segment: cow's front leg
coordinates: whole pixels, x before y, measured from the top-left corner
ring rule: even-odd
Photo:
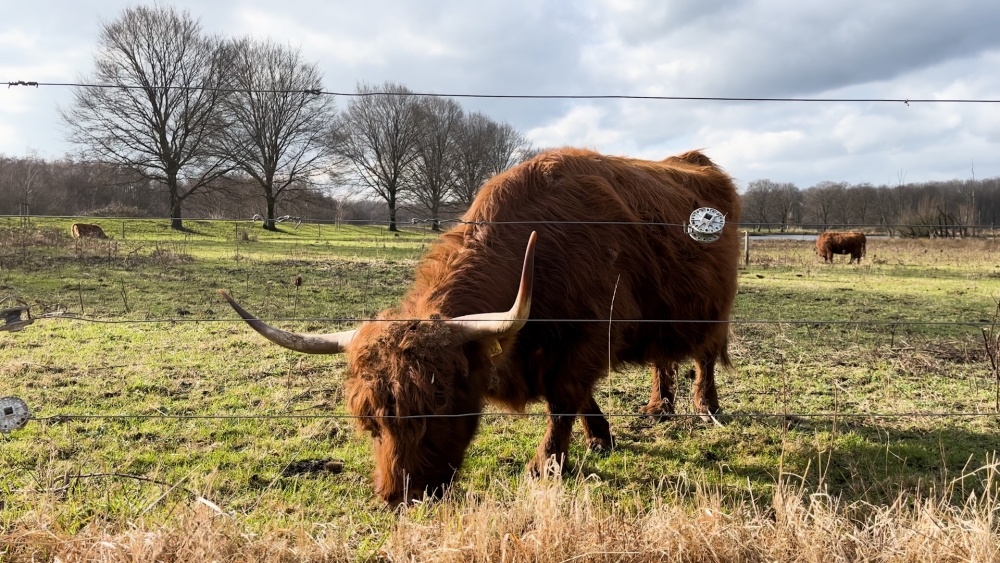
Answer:
[[[572,432],[572,428],[576,415],[582,410],[577,406],[571,406],[562,401],[548,400],[548,426],[547,431],[533,458],[528,464],[527,469],[529,473],[535,476],[555,476],[560,474],[565,464]]]
[[[695,360],[696,376],[694,384],[694,400],[696,412],[700,414],[703,420],[719,424],[714,415],[720,411],[715,379],[715,353]]]
[[[588,401],[580,412],[580,417],[583,427],[588,449],[597,453],[601,453],[610,452],[614,447],[614,440],[610,428],[610,424],[603,414],[593,395],[591,395]]]
[[[640,408],[640,412],[653,418],[658,422],[663,422],[669,419],[669,416],[675,413],[676,375],[677,362],[671,362],[656,363],[652,368],[651,396],[648,404]]]

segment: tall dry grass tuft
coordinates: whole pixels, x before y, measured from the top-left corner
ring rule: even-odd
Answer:
[[[0,533],[0,561],[29,562],[184,563],[204,562],[287,563],[302,561],[347,561],[353,558],[343,542],[320,542],[301,531],[274,530],[258,535],[246,530],[230,515],[222,514],[207,505],[195,502],[166,524],[146,525],[142,522],[130,524],[125,531],[112,532],[97,523],[75,533],[59,529],[57,525],[36,512],[34,522],[9,532]]]
[[[933,498],[919,498],[903,493],[889,507],[860,503],[844,505],[826,493],[776,485],[773,501],[765,504],[748,493],[734,501],[733,493],[680,480],[678,485],[660,490],[653,506],[640,501],[612,504],[605,483],[584,481],[572,485],[555,481],[524,481],[514,492],[498,487],[411,508],[400,514],[388,530],[348,529],[327,524],[301,522],[296,530],[251,531],[235,517],[222,513],[210,503],[194,502],[168,523],[152,526],[136,523],[124,531],[110,532],[97,523],[75,533],[60,529],[39,510],[12,530],[0,533],[0,561],[193,562],[378,561],[489,562],[650,561],[717,562],[821,562],[1000,561],[997,484],[998,462],[961,476]],[[958,505],[949,500],[967,490],[973,490]]]

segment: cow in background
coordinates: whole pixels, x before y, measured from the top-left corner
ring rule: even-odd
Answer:
[[[695,410],[708,417],[719,410],[715,379],[716,361],[728,366],[728,322],[737,287],[739,198],[731,178],[699,151],[657,161],[608,156],[585,150],[563,149],[546,152],[489,180],[457,226],[440,237],[416,269],[414,284],[400,304],[354,330],[321,335],[289,333],[265,324],[223,295],[252,328],[280,346],[306,353],[346,353],[349,365],[346,393],[348,409],[373,439],[376,493],[391,504],[442,492],[461,465],[487,401],[519,412],[531,401],[546,400],[549,427],[527,468],[537,475],[559,470],[566,456],[575,419],[580,417],[588,447],[609,450],[613,443],[609,424],[594,398],[594,384],[611,370],[635,363],[654,366],[654,390],[643,412],[653,416],[672,412],[675,362],[690,359],[696,364]],[[716,242],[694,241],[682,227],[694,209],[712,206],[729,220]]]
[[[852,263],[856,260],[860,264],[862,258],[866,252],[866,237],[864,233],[856,232],[824,232],[819,235],[816,243],[817,253],[827,262],[833,263],[833,254],[850,254],[851,257],[848,263]]]
[[[78,223],[74,223],[71,228],[71,233],[73,238],[91,238],[106,239],[108,238],[101,227],[95,224]]]

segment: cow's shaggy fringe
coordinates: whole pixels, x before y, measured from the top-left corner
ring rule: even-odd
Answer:
[[[902,493],[890,507],[858,503],[846,505],[827,495],[785,485],[776,486],[775,500],[765,506],[749,494],[741,501],[724,501],[719,491],[710,487],[679,485],[660,491],[662,500],[653,506],[640,502],[611,505],[603,500],[605,484],[585,482],[573,487],[550,481],[527,481],[516,492],[487,491],[410,508],[399,516],[384,541],[332,526],[317,527],[302,523],[298,530],[273,530],[257,534],[250,533],[235,519],[196,502],[169,524],[153,526],[134,524],[128,531],[113,533],[93,525],[76,533],[55,529],[43,510],[35,513],[33,522],[0,534],[0,561],[188,562],[391,561],[574,562],[578,561],[791,562],[1000,561],[1000,526],[998,522],[997,463],[958,479],[936,498],[918,498]],[[969,494],[959,506],[949,502],[963,480],[967,486],[978,479],[977,494]]]

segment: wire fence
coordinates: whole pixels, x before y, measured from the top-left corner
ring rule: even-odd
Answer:
[[[35,422],[57,423],[79,420],[248,420],[254,419],[297,420],[314,419],[355,420],[361,418],[423,419],[428,418],[459,418],[473,416],[525,418],[565,417],[649,418],[648,414],[629,412],[611,412],[598,414],[487,411],[480,413],[441,415],[436,414],[384,417],[369,417],[338,413],[289,413],[151,414],[131,413],[109,414],[59,414],[30,417]],[[780,326],[799,326],[884,327],[892,330],[903,327],[966,327],[985,331],[996,326],[996,319],[985,318],[944,320],[893,318],[888,319],[774,318],[735,318],[724,321],[697,319],[593,318],[528,318],[528,323],[603,323],[713,324],[721,323],[737,326],[769,325]],[[952,410],[937,412],[768,412],[736,411],[725,414],[730,419],[778,419],[782,418],[815,419],[851,418],[856,419],[947,418],[1000,418],[999,412],[974,412]],[[221,317],[105,318],[91,317],[66,311],[46,312],[33,318],[46,321],[63,320],[109,325],[176,323],[244,323],[236,317]],[[272,316],[263,317],[270,322],[344,323],[440,321],[429,318],[383,319],[366,316]],[[470,224],[494,224],[551,225],[684,227],[684,223],[608,222],[584,221],[525,221],[521,222],[476,222]],[[165,217],[145,218],[50,216],[32,216],[33,219],[48,220],[57,219],[127,221],[161,221],[170,219]],[[704,414],[694,413],[663,414],[662,418],[679,420],[704,418]],[[786,391],[746,391],[750,395],[785,397]],[[413,225],[427,226],[438,220],[418,218],[411,221]],[[230,219],[205,218],[184,220],[193,221],[249,222]],[[380,224],[376,221],[336,221],[347,224]],[[440,220],[444,223],[469,224],[459,219]],[[295,218],[300,223],[327,221]],[[871,225],[879,227],[899,228],[907,225]],[[24,217],[7,215],[0,219],[20,219]],[[1000,374],[995,379],[1000,390]],[[737,226],[757,225],[744,223]]]
[[[604,418],[630,420],[654,419],[681,421],[706,419],[706,414],[691,412],[666,413],[653,415],[637,412],[575,413],[486,410],[482,412],[388,416],[366,416],[338,412],[164,413],[106,413],[94,412],[33,415],[27,419],[34,423],[53,425],[75,422],[141,421],[220,422],[333,420],[354,421],[363,419],[393,420],[461,419],[471,417],[525,419],[548,419],[554,417]],[[795,420],[890,420],[913,419],[1000,420],[1000,374],[995,363],[997,354],[987,347],[988,360],[992,362],[993,378],[978,378],[995,386],[998,399],[995,410],[988,411],[977,405],[965,410],[914,411],[904,410],[897,412],[870,410],[865,412],[834,410],[808,411],[788,408],[789,398],[798,391],[787,389],[741,391],[742,395],[774,397],[783,407],[780,412],[736,410],[709,417],[730,420],[767,420],[785,423]],[[893,330],[903,327],[960,327],[980,330],[984,336],[998,326],[996,319],[927,320],[923,319],[738,318],[722,321],[691,319],[665,319],[579,318],[527,319],[531,323],[636,323],[689,324],[726,323],[733,326],[882,327]],[[1000,103],[999,99],[817,98],[704,97],[690,96],[466,94],[405,93],[383,92],[359,93],[307,90],[308,94],[349,97],[398,95],[457,98],[617,100],[741,102],[757,102],[938,104],[942,103],[983,104]],[[327,219],[284,216],[280,222],[299,230],[304,226],[384,226],[393,223],[421,228],[437,225],[542,225],[553,226],[685,228],[685,223],[656,222],[544,221],[470,222],[461,219],[417,217],[398,222],[364,219]],[[766,228],[791,229],[799,236],[835,229],[856,229],[887,230],[941,228],[967,230],[974,234],[996,236],[993,225],[860,224],[797,225],[743,221],[732,225],[745,230]],[[74,321],[100,325],[134,325],[188,323],[244,323],[242,319],[230,317],[101,318],[82,314],[81,296],[81,314],[60,311],[41,313],[36,319],[48,321]],[[334,324],[439,320],[430,318],[382,319],[367,316],[290,316],[270,315],[261,317],[273,322],[326,323]],[[0,215],[0,220],[34,221],[62,220],[122,222],[122,240],[126,238],[126,222],[170,221],[170,217],[103,217]],[[73,83],[52,83],[29,81],[8,81],[7,86],[109,88],[142,88],[137,86]],[[261,222],[261,218],[184,217],[184,221],[235,224],[233,238],[238,241],[240,226]],[[179,484],[126,473],[78,474],[66,474],[63,480],[113,476],[136,479],[174,488]],[[162,238],[128,233],[129,243],[165,242]],[[840,395],[835,382],[829,392],[809,391],[810,394]],[[94,370],[114,370],[131,366],[90,366]],[[332,366],[344,368],[344,362]],[[424,238],[432,234],[422,231]]]
[[[316,89],[292,89],[230,88],[172,85],[168,86],[63,82],[16,81],[0,81],[7,84],[8,89],[16,86],[35,87],[65,87],[126,90],[177,90],[231,93],[236,92],[321,95],[340,97],[421,97],[543,100],[618,100],[764,102],[851,103],[888,103],[908,105],[912,103],[942,103],[987,104],[1000,103],[1000,99],[946,98],[874,98],[800,97],[762,97],[678,96],[610,94],[505,94],[406,92],[378,91],[368,92],[345,92]]]

